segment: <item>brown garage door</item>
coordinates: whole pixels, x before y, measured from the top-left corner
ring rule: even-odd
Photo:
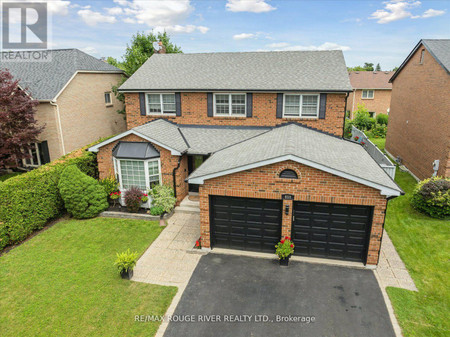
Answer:
[[[280,239],[281,235],[281,220],[282,200],[257,199],[217,196],[210,197],[210,207],[211,241],[212,247],[217,247],[244,250],[271,252],[275,252],[275,246]]]
[[[366,258],[373,211],[372,207],[355,205],[348,205],[294,201],[294,212],[292,228],[292,236],[295,246],[295,254],[326,258],[365,262]]]

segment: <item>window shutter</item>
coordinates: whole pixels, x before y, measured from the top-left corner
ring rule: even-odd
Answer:
[[[276,118],[282,118],[283,108],[283,93],[278,93],[277,96],[277,105],[276,114]]]
[[[319,117],[319,119],[325,119],[326,114],[326,110],[327,94],[325,93],[321,93],[320,96]]]
[[[246,102],[246,117],[252,117],[252,93],[247,93],[246,96],[247,101]]]
[[[41,163],[42,165],[50,162],[50,159],[48,145],[47,141],[43,141],[38,144],[38,148],[40,155]]]
[[[145,93],[139,93],[140,110],[140,114],[144,116],[146,115],[145,97]]]
[[[213,93],[207,93],[207,116],[209,117],[213,117]]]
[[[176,112],[176,116],[181,116],[181,94],[179,93],[175,93]]]

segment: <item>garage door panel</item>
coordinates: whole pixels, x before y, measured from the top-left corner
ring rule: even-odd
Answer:
[[[363,206],[317,203],[294,201],[294,218],[292,226],[292,234],[293,240],[296,246],[295,250],[295,254],[356,261],[365,261],[366,254],[372,214],[372,208],[367,206]]]
[[[213,247],[218,247],[245,250],[275,252],[275,245],[279,240],[281,236],[281,214],[282,204],[281,200],[273,200],[227,197],[212,196],[211,201],[211,239]]]

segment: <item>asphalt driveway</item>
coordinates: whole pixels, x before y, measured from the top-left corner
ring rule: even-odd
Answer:
[[[250,336],[254,337],[265,336],[395,336],[380,289],[372,271],[360,269],[295,262],[291,262],[289,267],[280,267],[275,260],[215,254],[211,253],[201,258],[177,307],[164,336],[168,337],[191,336]]]

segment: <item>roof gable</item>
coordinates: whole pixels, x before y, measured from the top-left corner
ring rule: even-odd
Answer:
[[[121,91],[152,91],[162,90],[181,91],[185,90],[206,91],[218,91],[222,90],[241,91],[284,91],[301,90],[346,92],[352,89],[350,84],[342,51],[299,51],[265,52],[223,53],[177,54],[155,54],[151,57],[120,87]]]
[[[403,62],[388,82],[392,83],[401,71],[412,57],[417,51],[422,44],[434,58],[444,69],[450,75],[450,39],[422,39],[414,48]]]
[[[7,68],[15,78],[19,80],[19,85],[23,88],[27,88],[34,99],[45,101],[53,100],[73,77],[76,73],[81,71],[92,72],[100,72],[123,73],[123,71],[111,65],[81,51],[77,49],[61,49],[57,50],[48,50],[50,61],[46,62],[41,61],[37,62],[29,62],[5,61],[4,58],[1,59],[0,68]]]

